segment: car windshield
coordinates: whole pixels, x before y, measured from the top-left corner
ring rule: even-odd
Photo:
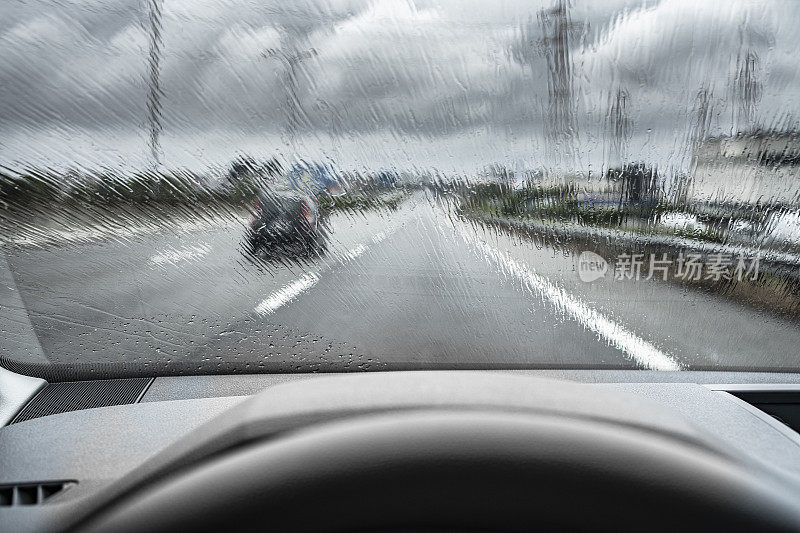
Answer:
[[[800,45],[800,1],[571,0],[295,0],[83,0],[78,2],[4,0],[0,9],[0,366],[53,380],[188,374],[468,368],[800,371]]]

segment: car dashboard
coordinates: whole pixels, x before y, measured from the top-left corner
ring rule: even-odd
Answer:
[[[186,376],[40,384],[0,432],[0,531],[64,531],[79,528],[88,517],[138,487],[226,451],[319,423],[369,413],[410,411],[434,408],[445,413],[476,409],[494,412],[528,412],[590,420],[603,420],[662,433],[711,448],[760,473],[779,490],[800,503],[800,375],[775,373],[610,371],[596,370],[472,371],[424,371],[317,375],[313,374]]]

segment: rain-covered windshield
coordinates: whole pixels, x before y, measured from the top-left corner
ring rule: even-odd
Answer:
[[[84,0],[77,2],[4,0],[0,8],[0,365],[44,377],[72,379],[159,374],[466,368],[746,369],[787,371],[800,369],[800,46],[800,2],[645,0],[302,0]]]

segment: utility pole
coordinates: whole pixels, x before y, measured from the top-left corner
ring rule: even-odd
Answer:
[[[622,165],[628,163],[627,159],[627,144],[631,134],[632,124],[628,114],[630,96],[627,90],[618,87],[615,95],[610,97],[610,103],[607,118],[611,139],[611,151],[609,159],[614,159],[613,164],[618,164]]]
[[[753,124],[755,116],[755,108],[761,94],[761,85],[757,79],[757,73],[759,60],[757,54],[751,50],[747,50],[737,58],[737,69],[735,80],[734,91],[736,95],[736,101],[739,106],[736,124],[737,134],[743,129],[749,129]]]
[[[289,144],[294,147],[297,132],[300,127],[302,118],[304,114],[299,96],[298,67],[302,62],[318,55],[316,49],[312,48],[304,51],[290,52],[274,49],[268,49],[261,53],[262,57],[279,60],[283,66],[282,83],[285,90],[285,99],[283,107],[285,114],[285,130]]]
[[[739,29],[739,38],[740,44],[736,62],[736,69],[734,73],[732,87],[734,106],[732,113],[734,135],[750,129],[754,126],[756,106],[761,97],[762,85],[758,80],[759,60],[758,54],[752,50],[750,42],[750,33],[747,24],[743,23]]]
[[[542,34],[540,42],[542,53],[546,61],[548,72],[548,133],[557,155],[572,155],[572,138],[575,134],[573,87],[573,68],[570,50],[572,35],[583,26],[573,24],[569,15],[569,0],[556,0],[552,8],[542,10],[537,14]]]
[[[708,138],[711,128],[711,123],[713,116],[713,94],[710,88],[707,86],[701,88],[698,92],[695,100],[694,111],[694,119],[691,127],[690,142],[692,153],[691,167],[695,168],[701,151]]]
[[[157,169],[161,164],[160,134],[162,130],[162,116],[160,80],[160,69],[162,38],[162,18],[163,0],[148,0],[149,37],[148,42],[149,46],[148,67],[148,93],[147,104],[149,131],[149,145],[153,167]]]

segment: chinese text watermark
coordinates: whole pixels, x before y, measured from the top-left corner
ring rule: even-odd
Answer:
[[[614,263],[613,276],[614,280],[646,280],[659,279],[665,281],[671,278],[686,281],[712,281],[733,280],[740,281],[757,279],[760,266],[760,256],[748,257],[741,255],[718,253],[707,255],[681,252],[676,255],[665,253],[627,253],[618,255]],[[591,251],[583,251],[578,258],[578,277],[585,282],[591,282],[604,277],[609,270],[609,263],[601,256]]]

